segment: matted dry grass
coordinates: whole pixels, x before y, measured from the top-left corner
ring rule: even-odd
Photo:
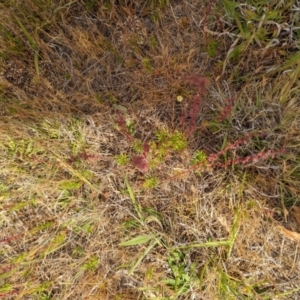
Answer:
[[[298,249],[299,239],[299,109],[299,3],[291,1],[263,1],[259,4],[245,1],[234,8],[231,1],[90,1],[33,1],[2,1],[0,5],[0,56],[1,60],[0,113],[0,229],[0,298],[7,299],[225,299],[298,299],[300,270]],[[206,93],[188,81],[206,82],[210,81]],[[147,161],[146,172],[141,172],[136,157]],[[201,104],[198,115],[193,114]],[[194,99],[198,92],[200,101]]]

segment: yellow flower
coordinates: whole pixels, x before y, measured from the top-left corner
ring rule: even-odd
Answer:
[[[177,101],[180,102],[184,101],[183,100],[183,97],[180,95],[177,96]]]

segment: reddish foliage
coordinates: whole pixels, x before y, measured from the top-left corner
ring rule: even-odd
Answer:
[[[206,77],[200,76],[196,74],[190,74],[192,75],[187,75],[182,78],[183,82],[186,82],[192,86],[196,86],[198,89],[198,93],[203,95],[204,94],[206,93],[206,87],[209,86],[210,82],[210,79]]]
[[[236,100],[232,98],[229,98],[225,100],[225,106],[221,111],[218,117],[218,121],[222,122],[223,121],[226,119],[228,119],[230,116],[234,106],[234,101]]]
[[[202,100],[200,96],[199,95],[195,95],[197,96],[194,96],[193,101],[191,105],[190,112],[189,111],[190,123],[189,130],[187,134],[187,136],[191,136],[191,134],[195,131],[196,127],[196,119],[201,109],[200,108],[201,100]]]
[[[150,145],[147,143],[146,142],[143,146],[143,155],[147,156],[149,154],[150,150]]]
[[[269,158],[270,158],[274,159],[276,155],[285,153],[286,151],[283,149],[277,151],[268,149],[270,150],[263,151],[256,154],[247,156],[242,158],[238,158],[230,159],[225,163],[214,162],[214,165],[220,167],[225,168],[233,164],[245,165],[251,163],[256,163],[261,160],[265,160]]]
[[[80,160],[86,161],[89,160],[94,160],[99,159],[102,157],[99,155],[89,154],[85,151],[83,152],[81,152],[76,155],[72,155],[68,160],[67,162],[70,164],[74,163],[75,162],[79,159]]]
[[[196,86],[198,89],[198,94],[194,96],[191,104],[188,113],[184,113],[182,117],[182,124],[184,124],[185,123],[188,118],[189,120],[189,128],[187,134],[188,138],[196,129],[196,120],[198,115],[201,110],[201,103],[203,99],[202,98],[206,93],[206,87],[210,84],[210,80],[208,78],[194,74],[184,76],[182,80],[192,86]]]
[[[215,167],[226,168],[232,165],[242,165],[253,164],[266,159],[270,158],[274,159],[278,155],[286,153],[286,149],[272,150],[271,149],[264,151],[251,155],[244,157],[239,157],[227,160],[224,164],[218,161],[220,157],[230,150],[234,150],[239,148],[243,145],[247,145],[253,137],[263,137],[266,133],[263,132],[259,134],[255,133],[249,133],[245,135],[245,136],[230,144],[222,150],[216,153],[211,154],[207,156],[206,162],[200,162],[194,165],[187,170],[182,172],[175,176],[170,177],[169,179],[173,179],[173,178],[197,169],[203,167],[203,170],[211,170]]]
[[[13,240],[15,240],[22,236],[20,233],[19,235],[17,235],[5,238],[1,240],[0,239],[0,243],[7,243]]]
[[[134,156],[132,159],[132,163],[136,168],[142,172],[147,172],[149,168],[149,164],[146,157],[144,155],[140,155],[138,156]]]
[[[117,111],[117,113],[118,119],[117,117],[116,122],[119,128],[121,133],[125,135],[128,140],[133,141],[133,138],[130,132],[129,132],[127,127],[126,126],[126,122],[123,116],[122,116],[120,111]]]
[[[204,17],[201,23],[203,32],[205,37],[206,42],[207,40],[207,34],[205,29],[208,18],[208,17],[211,13],[213,7],[217,2],[217,0],[212,0],[210,4],[210,6],[209,4],[204,15]]]
[[[210,163],[214,163],[220,156],[224,154],[229,150],[237,149],[239,147],[243,145],[246,145],[249,141],[254,135],[255,134],[245,134],[245,136],[230,144],[222,150],[216,153],[209,155],[208,159],[207,159]]]
[[[5,296],[18,294],[20,292],[18,290],[15,290],[7,292],[3,293],[0,293],[0,297],[5,297]]]
[[[141,155],[135,156],[132,159],[132,163],[136,168],[142,172],[147,172],[149,168],[148,156],[150,149],[150,145],[147,143],[146,142],[143,146],[143,152]]]
[[[2,268],[1,269],[1,273],[5,273],[11,271],[13,268],[13,266],[7,266]]]

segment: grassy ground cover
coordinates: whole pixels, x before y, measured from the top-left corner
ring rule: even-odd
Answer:
[[[299,99],[300,51],[300,2],[288,0],[245,0],[236,2],[229,0],[200,1],[174,0],[98,0],[32,0],[28,1],[0,0],[0,288],[0,299],[95,299],[169,299],[300,299],[299,276],[300,205],[299,201],[300,171],[300,103]]]

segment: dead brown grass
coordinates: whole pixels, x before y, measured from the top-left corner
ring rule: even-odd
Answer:
[[[277,24],[253,22],[253,30],[247,38],[240,37],[236,20],[226,19],[222,1],[152,1],[30,1],[25,4],[17,1],[1,1],[0,12],[0,100],[0,229],[0,299],[276,299],[299,299],[299,266],[298,241],[290,240],[278,226],[297,232],[300,226],[290,212],[292,206],[299,206],[299,65],[297,58],[299,47],[294,30],[288,37],[284,28],[278,36],[272,31],[279,26],[299,26],[297,11],[288,1],[282,1],[282,8],[271,2],[261,6],[278,13]],[[198,88],[184,82],[183,75],[208,77],[211,83],[206,94],[202,96],[201,114],[197,117],[195,130],[181,151],[171,148],[179,142],[159,143],[157,134],[167,131],[169,138],[177,131],[185,133],[189,131],[192,102]],[[221,151],[250,133],[252,138],[218,157],[218,162],[253,157],[269,149],[279,155],[225,168],[215,165],[197,170],[190,165],[196,151],[201,150],[208,157]],[[149,172],[143,174],[130,163],[117,164],[119,155],[124,153],[129,159],[138,154],[143,143],[151,144]],[[123,248],[120,243],[145,234],[155,236],[153,249],[151,242]],[[134,142],[127,138],[117,126],[118,112],[125,121]],[[235,101],[227,120],[217,121],[229,98]],[[142,216],[141,220],[125,182],[127,177]],[[248,5],[235,8],[241,21],[248,12]],[[272,33],[281,43],[274,47],[267,46]],[[158,182],[154,187],[145,186],[145,182],[154,178]],[[260,8],[252,4],[252,12],[258,13]],[[155,160],[163,151],[162,160]],[[140,260],[133,272],[131,267]],[[229,56],[239,47],[235,56]],[[182,95],[183,102],[175,100]]]

